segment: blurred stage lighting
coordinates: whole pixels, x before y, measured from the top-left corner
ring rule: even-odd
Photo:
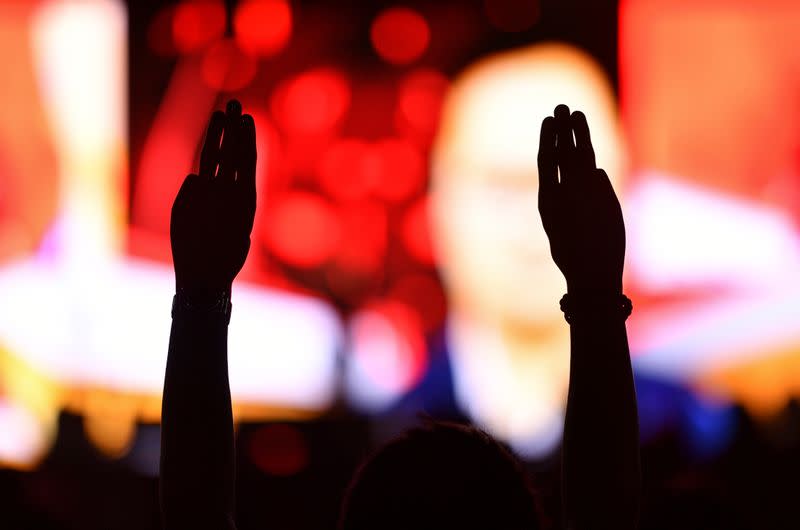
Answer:
[[[54,143],[58,165],[57,207],[54,217],[47,219],[48,229],[33,253],[21,252],[0,267],[0,353],[5,369],[0,375],[0,433],[0,460],[10,465],[29,466],[44,454],[52,440],[57,411],[62,407],[85,415],[85,431],[98,448],[115,457],[124,453],[132,440],[135,420],[158,421],[170,323],[170,306],[174,282],[170,266],[124,255],[127,145],[127,14],[120,1],[98,0],[77,3],[44,2],[14,20],[29,32],[33,54],[33,74],[41,89],[42,101],[33,93],[15,104],[43,109],[52,135],[39,141]],[[325,409],[334,398],[336,357],[343,337],[338,316],[322,302],[307,297],[274,291],[244,281],[234,285],[234,318],[230,327],[230,380],[236,418],[306,417]],[[4,178],[40,179],[34,166]],[[26,49],[3,50],[24,57]],[[184,166],[177,177],[182,178],[189,168]]]

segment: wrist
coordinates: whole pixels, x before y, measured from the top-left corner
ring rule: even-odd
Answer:
[[[623,291],[621,278],[618,280],[589,282],[583,281],[567,280],[567,292],[572,295],[579,296],[596,297],[621,295]]]
[[[568,284],[566,293],[572,297],[584,299],[594,299],[618,297],[622,295],[623,291],[621,285],[617,287],[575,287]]]

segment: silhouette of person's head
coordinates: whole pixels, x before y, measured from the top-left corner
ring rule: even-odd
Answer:
[[[529,479],[518,460],[504,447],[484,432],[469,426],[428,421],[424,425],[412,429],[384,446],[363,464],[350,485],[340,519],[339,530],[361,530],[474,529],[534,530],[540,528],[536,500]]]

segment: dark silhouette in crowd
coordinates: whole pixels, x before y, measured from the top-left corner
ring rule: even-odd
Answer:
[[[540,528],[536,499],[530,482],[520,463],[505,447],[481,430],[462,424],[427,421],[425,425],[411,429],[385,446],[364,464],[354,478],[342,510],[340,528],[350,530],[374,528],[403,529],[486,528],[533,529]]]
[[[571,332],[571,372],[563,445],[563,496],[565,526],[571,529],[633,529],[637,524],[640,494],[639,446],[635,396],[625,324],[632,307],[622,293],[625,234],[621,208],[605,172],[596,166],[585,115],[561,105],[542,123],[539,156],[539,208],[554,260],[567,280],[568,292],[560,302]],[[163,396],[161,482],[162,517],[166,529],[234,529],[234,439],[227,365],[227,327],[231,313],[231,284],[246,260],[255,209],[255,127],[251,116],[241,114],[239,102],[231,101],[225,113],[217,112],[211,117],[198,174],[186,177],[172,209],[171,236],[176,278],[173,318]],[[429,421],[382,447],[357,472],[349,488],[339,521],[341,530],[438,528],[535,529],[540,527],[535,495],[516,457],[485,433],[469,426]]]

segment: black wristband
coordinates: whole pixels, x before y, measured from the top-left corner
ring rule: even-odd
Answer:
[[[179,289],[173,298],[171,314],[173,319],[182,315],[197,317],[206,317],[221,316],[224,318],[226,325],[229,324],[232,310],[231,295],[229,291],[223,291],[209,302],[201,303],[191,299],[184,290]]]
[[[600,316],[604,316],[625,321],[632,314],[633,306],[631,300],[623,294],[582,294],[578,296],[567,293],[560,299],[560,307],[568,324],[588,318],[596,319]]]

